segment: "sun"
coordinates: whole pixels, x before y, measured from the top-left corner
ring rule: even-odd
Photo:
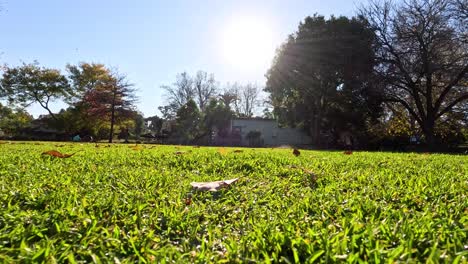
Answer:
[[[226,61],[233,67],[238,69],[253,70],[262,70],[268,68],[274,55],[275,47],[273,39],[272,28],[262,19],[253,17],[249,18],[245,17],[244,18],[234,19],[223,28],[222,47],[222,54]]]

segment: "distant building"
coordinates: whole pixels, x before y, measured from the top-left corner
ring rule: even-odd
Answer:
[[[277,121],[273,119],[253,118],[235,118],[231,120],[229,127],[222,133],[216,131],[213,137],[213,143],[217,145],[248,146],[272,146],[291,145],[296,146],[303,145],[307,145],[311,143],[311,139],[302,129],[296,128],[283,128],[279,127]]]

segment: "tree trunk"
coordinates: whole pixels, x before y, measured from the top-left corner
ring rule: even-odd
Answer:
[[[113,98],[111,108],[111,119],[109,139],[108,143],[112,143],[114,131],[115,112],[115,105],[116,93],[114,90],[113,94]]]
[[[436,144],[435,139],[435,135],[434,131],[435,121],[433,120],[427,120],[424,125],[423,130],[424,135],[426,140],[427,148],[429,150],[434,150]]]

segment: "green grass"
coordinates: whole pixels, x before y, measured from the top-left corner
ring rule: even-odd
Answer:
[[[101,145],[97,149],[93,144],[33,143],[0,143],[0,262],[96,263],[171,262],[185,263],[202,262],[282,262],[287,263],[330,262],[453,262],[466,263],[468,259],[468,156],[356,152],[348,156],[340,152],[302,151],[300,157],[295,157],[290,149],[246,149],[241,153],[233,153],[233,149],[203,148],[145,145],[133,150],[129,145]],[[236,178],[240,180],[227,189],[216,193],[192,192],[190,182]],[[65,159],[42,156],[41,152],[54,149],[76,155]],[[185,204],[191,194],[192,204]],[[176,155],[175,151],[184,151],[183,155]]]

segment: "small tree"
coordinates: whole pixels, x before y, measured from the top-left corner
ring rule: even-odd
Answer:
[[[223,103],[215,99],[211,99],[208,105],[205,110],[203,121],[205,134],[212,134],[215,127],[218,131],[218,133],[222,133],[227,132],[225,128],[228,128],[233,115],[233,113],[230,108]]]
[[[177,111],[175,131],[174,135],[177,137],[179,142],[185,144],[192,143],[195,138],[197,138],[199,132],[201,116],[200,112],[195,102],[191,99]]]
[[[132,84],[127,81],[126,76],[117,73],[113,73],[110,79],[101,84],[94,89],[85,92],[83,101],[86,102],[87,106],[88,115],[98,118],[106,120],[110,122],[109,143],[112,143],[114,132],[114,126],[127,119],[132,119],[135,113],[135,104],[137,100],[135,93],[136,92]]]
[[[7,135],[13,136],[20,132],[20,130],[25,128],[33,119],[33,117],[23,109],[12,109],[6,106],[3,106],[0,102],[0,131],[4,132]]]

